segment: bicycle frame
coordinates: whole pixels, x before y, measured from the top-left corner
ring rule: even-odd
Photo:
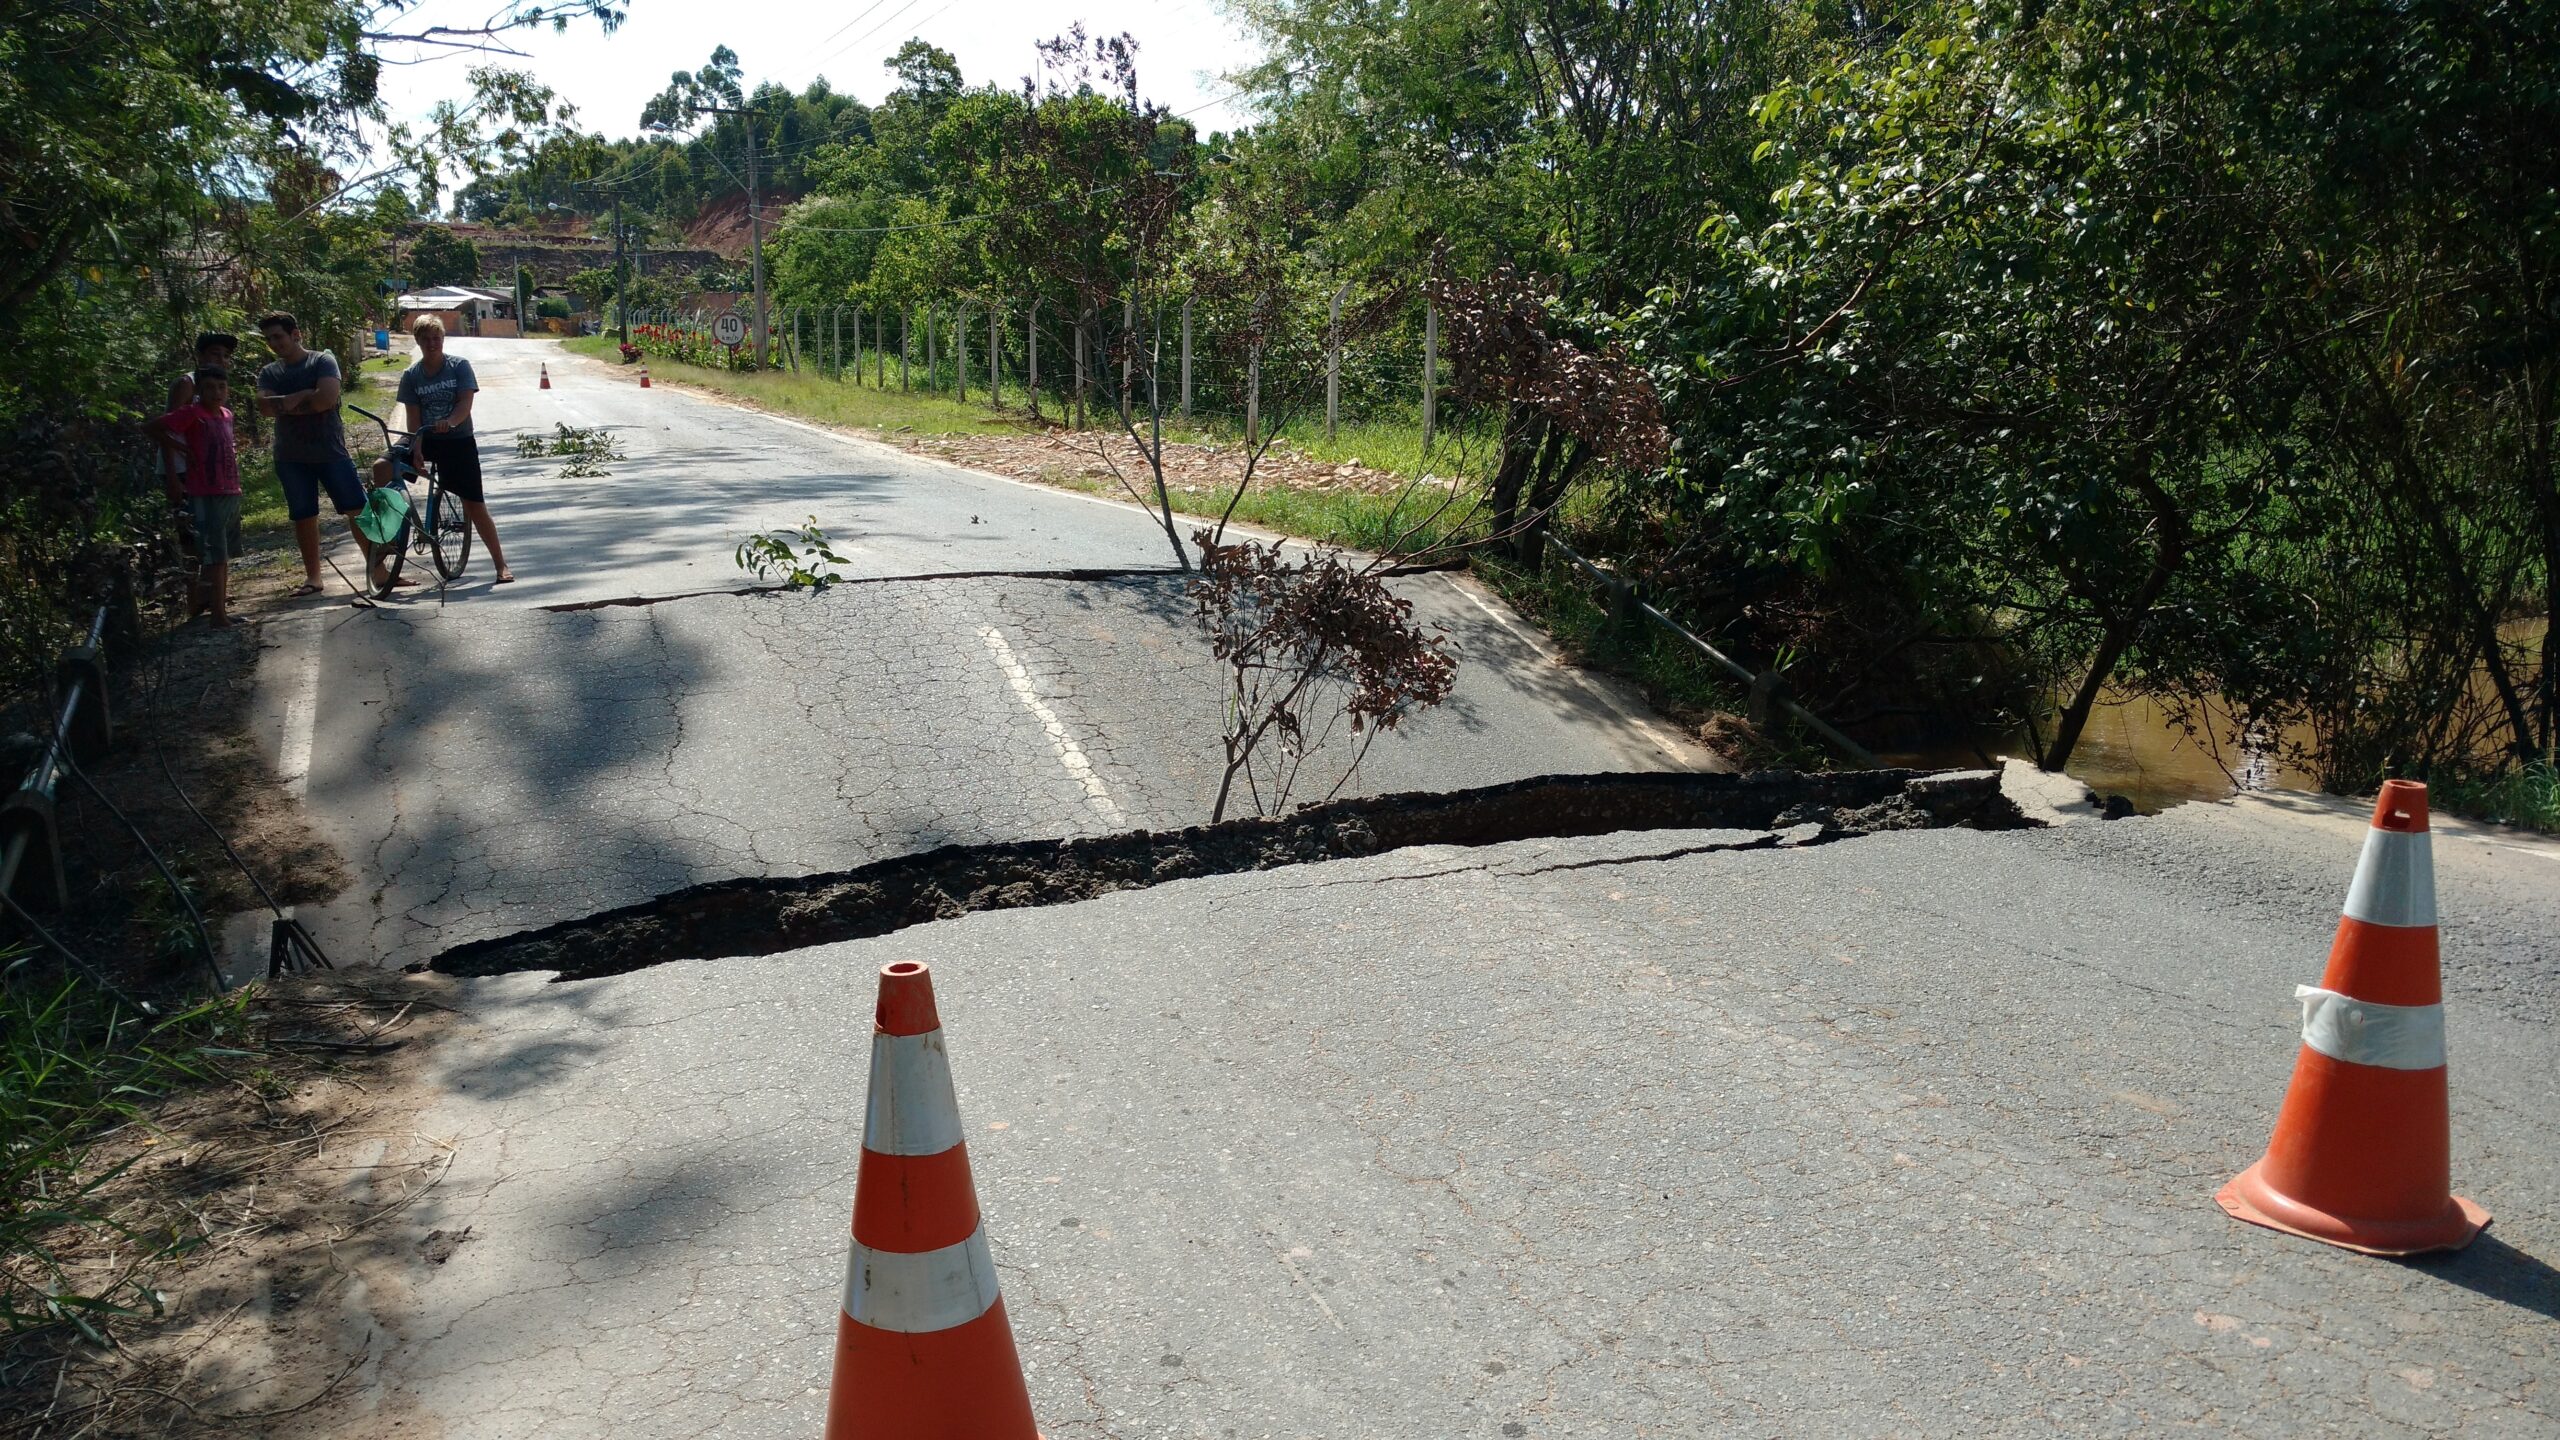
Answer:
[[[404,488],[412,478],[429,478],[408,457],[416,453],[417,432],[392,429],[384,417],[360,406],[345,403],[344,408],[375,422],[385,436],[385,455],[393,462],[394,480]],[[400,441],[409,442],[405,455]]]

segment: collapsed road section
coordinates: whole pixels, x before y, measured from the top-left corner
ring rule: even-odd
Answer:
[[[948,846],[829,874],[728,880],[693,886],[646,902],[445,951],[426,968],[465,976],[548,970],[564,981],[619,974],[670,961],[764,955],[873,936],[974,911],[1060,904],[1167,882],[1368,855],[1416,845],[1482,846],[1524,840],[1665,829],[1766,831],[1738,849],[1790,844],[1817,844],[1881,831],[1952,827],[1993,830],[2031,827],[1990,771],[1867,770],[1813,774],[1779,770],[1745,775],[1665,773],[1537,777],[1479,789],[1366,797],[1308,806],[1284,817],[1242,819],[1211,826],[1093,838]]]

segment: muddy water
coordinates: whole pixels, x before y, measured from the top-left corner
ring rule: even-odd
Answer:
[[[2066,771],[2100,795],[2123,795],[2145,814],[2192,800],[2219,800],[2243,790],[2316,789],[2312,775],[2278,762],[2270,754],[2232,748],[2210,736],[2188,737],[2157,701],[2144,697],[2109,696],[2095,711]],[[1978,764],[1979,754],[1968,748],[1944,747],[1881,755],[1887,764],[1921,766]],[[1991,753],[2024,757],[2033,753],[2027,737],[2023,732],[1986,739],[1980,748]]]
[[[2298,767],[2279,763],[2271,753],[2234,748],[2218,736],[2187,736],[2156,700],[2111,694],[2095,711],[2066,771],[2101,795],[2123,795],[2145,814],[2191,800],[2220,800],[2240,791],[2317,789],[2315,777]],[[1881,755],[1887,764],[1925,766],[1978,764],[1980,755],[1966,746]],[[2522,646],[2527,669],[2539,663],[2540,646],[2548,629],[2546,621],[2529,619],[2502,627],[2506,638]],[[2023,757],[2033,752],[2024,732],[1985,739],[1980,750]],[[2312,747],[2312,735],[2304,728],[2285,732],[2281,749],[2297,754]],[[2490,693],[2485,671],[2479,682],[2484,699]]]

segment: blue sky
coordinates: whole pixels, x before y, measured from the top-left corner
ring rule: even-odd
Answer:
[[[1033,45],[1081,19],[1090,32],[1130,32],[1138,40],[1141,87],[1149,97],[1194,117],[1204,131],[1232,127],[1250,117],[1222,100],[1235,88],[1220,77],[1258,54],[1241,29],[1207,0],[1125,0],[1094,10],[1031,0],[752,0],[731,6],[685,0],[627,0],[629,20],[609,38],[587,23],[562,35],[519,31],[507,41],[525,57],[470,55],[386,68],[384,90],[394,116],[412,118],[467,90],[466,71],[484,62],[528,70],[578,108],[581,127],[614,135],[634,134],[641,105],[677,70],[697,69],[720,43],[737,51],[750,85],[770,78],[797,90],[822,73],[836,89],[876,103],[891,85],[881,63],[909,37],[919,36],[955,55],[968,81],[1014,85],[1033,68]],[[494,0],[426,0],[400,21],[401,28],[482,23]]]

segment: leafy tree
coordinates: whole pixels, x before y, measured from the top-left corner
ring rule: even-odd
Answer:
[[[646,103],[639,118],[643,128],[661,132],[690,130],[697,121],[693,111],[699,107],[742,107],[745,101],[739,57],[727,45],[716,46],[709,61],[694,72],[674,72],[668,87]]]
[[[408,278],[417,286],[458,285],[475,285],[480,278],[480,263],[476,244],[442,226],[428,224],[420,227],[411,246],[408,264],[411,274]]]
[[[577,299],[581,308],[590,312],[601,311],[617,294],[617,278],[615,269],[607,267],[591,267],[574,272],[567,280],[568,288]]]
[[[920,39],[910,38],[884,63],[884,67],[899,77],[901,92],[925,106],[946,105],[963,90],[963,76],[955,58],[951,54]]]
[[[1205,527],[1193,533],[1202,563],[1187,595],[1224,668],[1224,768],[1210,823],[1221,821],[1243,781],[1243,792],[1261,816],[1283,813],[1296,793],[1304,768],[1342,728],[1351,732],[1349,759],[1323,799],[1331,799],[1354,778],[1373,740],[1409,716],[1442,703],[1454,685],[1456,662],[1443,633],[1414,620],[1412,603],[1394,594],[1383,578],[1390,559],[1347,560],[1340,551],[1318,550],[1289,559],[1280,547],[1253,540],[1226,545]]]

